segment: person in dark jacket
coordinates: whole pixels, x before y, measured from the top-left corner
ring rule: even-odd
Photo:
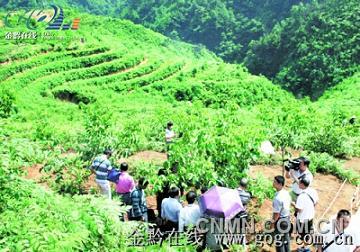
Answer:
[[[131,203],[132,207],[129,212],[129,220],[143,221],[147,222],[148,221],[147,214],[147,209],[146,198],[144,190],[145,190],[149,182],[144,179],[145,178],[140,178],[137,185],[133,191],[131,193]]]
[[[247,189],[248,181],[246,178],[242,178],[240,181],[240,182],[239,186],[237,190],[238,190],[241,201],[244,207],[248,204],[251,199],[252,196],[251,193],[246,190]]]

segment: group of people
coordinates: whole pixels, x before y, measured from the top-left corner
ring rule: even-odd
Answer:
[[[189,191],[186,195],[186,204],[180,203],[180,197],[184,192],[183,188],[173,187],[165,183],[162,190],[157,194],[157,218],[154,211],[147,208],[145,190],[148,185],[148,181],[141,177],[136,184],[132,177],[128,172],[128,164],[124,162],[120,164],[120,173],[119,178],[116,183],[116,193],[125,205],[130,206],[130,210],[126,213],[128,220],[142,221],[146,222],[155,220],[161,230],[165,231],[176,230],[181,232],[186,231],[189,226],[195,226],[197,222],[201,217],[200,208],[197,202],[198,196],[195,191]],[[298,169],[289,169],[284,176],[275,176],[273,182],[273,187],[277,190],[273,202],[273,209],[272,224],[275,234],[281,234],[282,242],[276,245],[276,251],[290,251],[290,241],[291,233],[294,227],[301,239],[305,241],[306,235],[314,233],[313,225],[315,214],[315,207],[319,200],[318,195],[315,189],[311,187],[313,180],[313,176],[308,168],[311,161],[303,157],[296,159],[300,162]],[[91,169],[96,176],[96,181],[103,195],[110,199],[112,198],[110,182],[107,180],[107,176],[112,167],[109,159],[112,155],[112,151],[107,149],[98,157],[92,162]],[[339,246],[330,241],[338,235],[343,234],[347,225],[342,225],[331,238],[331,235],[324,236],[326,242],[331,244],[326,247],[322,246],[318,247],[318,252],[323,252],[340,251]],[[250,200],[252,195],[246,190],[247,182],[245,178],[240,181],[238,190],[240,198],[245,207]],[[173,123],[169,122],[165,130],[165,141],[168,150],[175,137],[180,137],[172,129]],[[351,216],[348,210],[342,210],[338,213],[336,221],[345,221]],[[293,180],[291,192],[285,191],[285,177]],[[310,251],[310,248],[306,246],[304,241],[302,246],[297,249],[300,252]],[[290,218],[293,211],[297,221],[292,225]],[[171,169],[171,173],[177,173],[177,166],[176,162]],[[160,169],[158,175],[167,175],[165,169]],[[207,188],[201,188],[201,193],[206,192]],[[284,233],[283,230],[287,230],[289,226],[290,232]],[[356,252],[360,252],[360,247],[356,247]],[[120,218],[124,220],[123,214]]]
[[[154,220],[154,215],[157,223],[162,231],[169,231],[174,230],[182,232],[187,230],[188,226],[195,226],[201,215],[198,203],[199,194],[195,191],[188,191],[185,196],[186,200],[185,204],[180,203],[180,198],[184,193],[183,188],[174,187],[170,187],[169,183],[164,184],[162,190],[158,192],[156,196],[157,204],[157,209],[158,215],[152,214],[152,209],[147,208],[145,190],[149,184],[144,178],[140,178],[136,183],[132,176],[128,172],[129,167],[127,162],[120,163],[120,174],[115,186],[116,195],[121,199],[124,204],[131,207],[126,214],[128,220],[132,220],[148,222]],[[111,164],[109,160],[112,154],[111,150],[107,149],[92,162],[91,169],[96,176],[96,181],[102,194],[109,199],[112,198],[110,182],[107,179],[107,174],[112,168]],[[240,199],[245,207],[251,198],[251,194],[246,190],[248,181],[244,178],[240,182],[238,190]],[[159,176],[166,175],[166,169],[160,169],[158,174]],[[171,168],[171,172],[177,173],[177,164],[175,163]],[[201,187],[200,194],[207,192],[207,187]],[[120,216],[121,220],[125,220],[125,216]],[[151,213],[150,221],[148,214]]]
[[[273,187],[277,190],[273,202],[273,209],[272,226],[275,230],[275,234],[281,234],[281,241],[276,247],[276,251],[285,252],[290,251],[290,240],[291,234],[294,228],[299,237],[302,244],[296,251],[303,252],[311,251],[310,247],[306,246],[310,238],[314,233],[314,228],[315,208],[319,200],[318,195],[315,189],[311,187],[313,176],[308,168],[310,161],[303,157],[297,158],[300,162],[297,170],[291,169],[286,172],[285,176],[275,176],[273,182]],[[360,252],[360,245],[358,240],[354,245],[339,244],[335,241],[342,235],[346,234],[346,229],[349,225],[351,214],[348,210],[342,209],[337,214],[335,222],[336,229],[321,235],[321,244],[318,244],[317,249],[318,252],[336,252],[340,251],[353,252]],[[292,188],[289,193],[285,188],[285,177],[293,181]],[[293,206],[296,221],[293,225],[290,219],[292,210]]]

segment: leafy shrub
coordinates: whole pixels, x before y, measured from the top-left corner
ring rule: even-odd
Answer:
[[[260,204],[262,204],[264,200],[268,198],[272,199],[273,198],[275,193],[275,189],[273,188],[272,181],[266,178],[261,174],[257,174],[256,178],[251,180],[249,184],[248,189],[252,194],[254,196],[258,199]]]
[[[321,153],[311,152],[307,155],[311,161],[309,169],[314,173],[317,172],[326,173],[331,174],[336,176],[340,179],[344,180],[346,179],[351,183],[358,185],[360,184],[360,174],[357,173],[351,170],[345,170],[340,162],[328,154],[326,153]]]
[[[348,140],[343,128],[328,124],[323,127],[316,126],[309,134],[305,139],[304,144],[304,149],[311,151],[321,153],[325,152],[333,156],[340,157],[344,157],[347,153],[351,153],[351,150],[347,144],[347,140]]]
[[[58,89],[54,91],[53,92],[54,97],[59,98],[57,99],[68,101],[77,104],[82,103],[86,105],[92,102],[94,102],[97,100],[93,97],[88,97],[80,93],[75,91],[69,90],[65,88],[66,89]]]
[[[0,248],[5,250],[14,251],[22,251],[26,250],[37,251],[56,251],[60,250],[65,251],[120,251],[125,248],[126,237],[131,231],[131,224],[120,222],[118,216],[120,212],[124,212],[124,209],[118,206],[119,202],[111,202],[101,198],[95,198],[91,196],[62,197],[51,192],[46,191],[42,188],[30,182],[11,178],[5,184],[0,187],[0,198],[1,206],[6,206],[0,209],[1,213],[0,220],[2,224],[0,228]]]
[[[80,151],[84,160],[90,160],[96,155],[103,152],[104,148],[111,147],[111,138],[110,134],[109,129],[111,125],[111,115],[108,108],[100,107],[95,103],[93,107],[86,107],[85,110],[84,126],[85,130],[79,137],[80,146]]]
[[[0,89],[0,118],[7,118],[10,116],[12,112],[16,111],[16,108],[14,104],[15,98],[13,94],[8,90],[4,89]]]

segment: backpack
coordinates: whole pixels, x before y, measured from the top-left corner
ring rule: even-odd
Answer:
[[[109,182],[117,183],[119,179],[120,174],[121,174],[120,170],[116,169],[117,168],[112,168],[108,173],[107,180],[111,181]]]

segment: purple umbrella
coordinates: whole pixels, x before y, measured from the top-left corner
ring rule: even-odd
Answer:
[[[225,187],[214,186],[206,192],[200,196],[199,203],[202,214],[207,216],[218,217],[222,217],[228,219],[232,218],[241,211],[244,211],[245,209],[242,204],[238,191],[234,189],[225,188]]]

